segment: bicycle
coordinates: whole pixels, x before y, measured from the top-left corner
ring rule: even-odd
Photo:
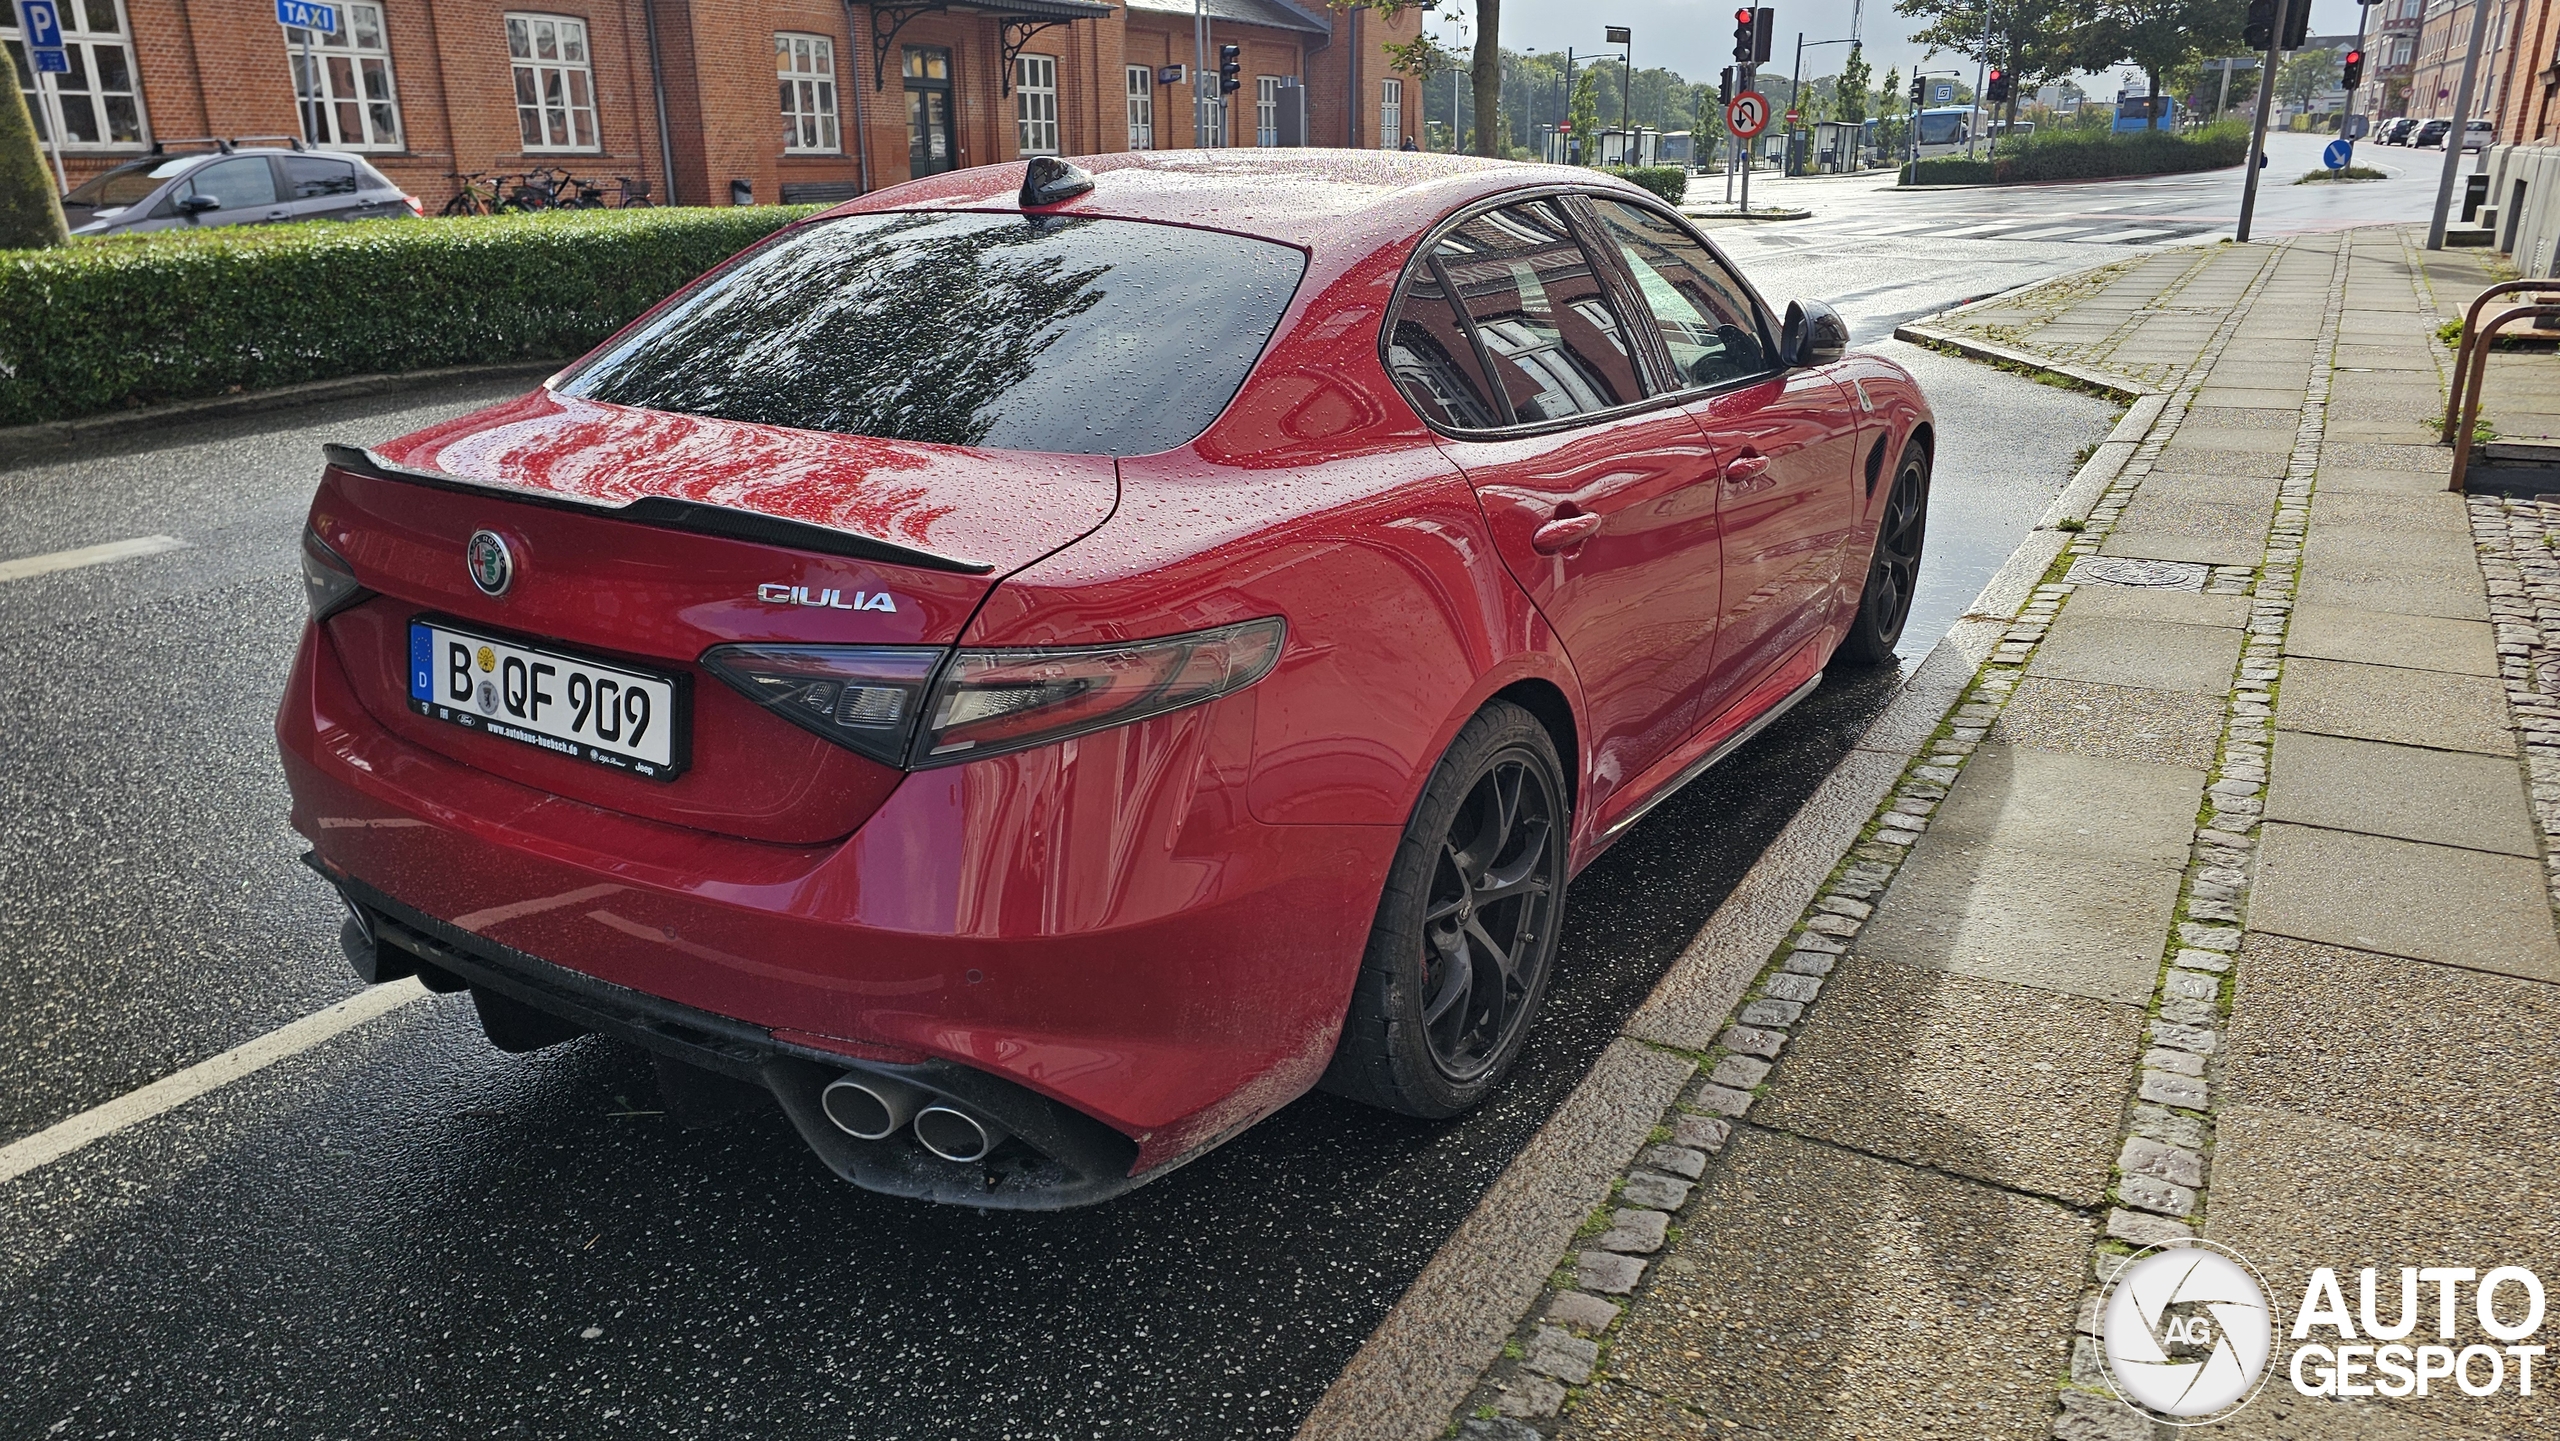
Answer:
[[[650,183],[644,179],[636,180],[627,176],[618,176],[619,196],[616,208],[654,208],[655,203],[651,197]]]
[[[444,217],[479,216],[496,213],[499,207],[498,193],[487,172],[468,173],[450,172],[447,177],[461,182],[457,192],[439,212]]]

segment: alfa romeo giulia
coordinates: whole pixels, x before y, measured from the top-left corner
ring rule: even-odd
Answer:
[[[1209,150],[991,166],[892,187],[787,228],[683,290],[528,395],[372,448],[331,446],[301,544],[310,615],[277,724],[296,825],[349,910],[341,942],[361,977],[470,993],[490,1041],[520,1051],[599,1031],[649,1048],[672,1083],[710,1073],[767,1089],[828,1167],[861,1187],[991,1208],[1082,1205],[1161,1176],[1317,1086],[1416,1117],[1450,1117],[1481,1102],[1520,1055],[1551,979],[1571,879],[1661,801],[1813,689],[1828,666],[1886,661],[1903,626],[1921,553],[1934,435],[1919,388],[1814,302],[1777,311],[1673,208],[1599,172],[1396,153]]]

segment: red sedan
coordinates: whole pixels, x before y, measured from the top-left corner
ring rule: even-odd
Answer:
[[[342,940],[361,976],[471,992],[490,1040],[515,1051],[602,1031],[654,1051],[671,1087],[715,1073],[767,1087],[830,1168],[870,1189],[995,1208],[1081,1205],[1164,1175],[1317,1085],[1414,1116],[1449,1117],[1483,1100],[1518,1055],[1550,979],[1570,878],[1662,800],[1845,664],[1886,660],[1905,620],[1921,548],[1934,434],[1925,401],[1905,371],[1860,355],[1825,306],[1775,311],[1670,208],[1597,172],[1392,153],[1216,150],[988,167],[891,188],[781,232],[682,292],[531,394],[370,450],[331,447],[303,542],[311,614],[277,723],[297,827],[352,911]]]

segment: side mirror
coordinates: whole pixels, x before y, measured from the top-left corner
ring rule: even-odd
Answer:
[[[1818,366],[1833,363],[1844,355],[1849,343],[1849,333],[1845,322],[1833,308],[1819,301],[1790,302],[1781,334],[1782,363],[1791,368]]]
[[[200,194],[191,194],[177,201],[176,208],[179,213],[190,216],[220,209],[222,204],[216,197]]]

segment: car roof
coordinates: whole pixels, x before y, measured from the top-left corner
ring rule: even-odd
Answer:
[[[1224,148],[1111,154],[1076,158],[1071,162],[1094,176],[1092,191],[1043,210],[1041,214],[1139,219],[1225,230],[1298,246],[1315,253],[1365,251],[1389,235],[1412,233],[1458,207],[1519,188],[1553,185],[1619,191],[1639,200],[1646,194],[1629,183],[1589,168],[1503,161],[1425,152],[1276,148]],[[834,209],[829,215],[917,209],[1016,210],[1025,164],[1005,162],[894,185]]]

